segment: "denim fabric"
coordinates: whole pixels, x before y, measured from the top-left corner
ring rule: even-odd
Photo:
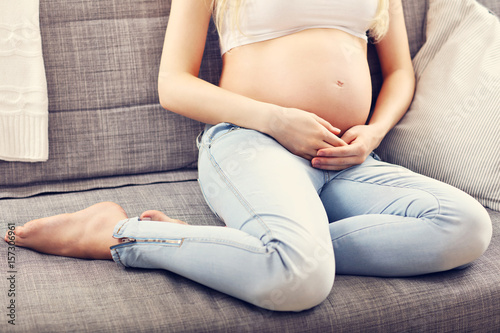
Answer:
[[[206,200],[213,211],[228,227],[189,226],[170,223],[127,219],[116,225],[114,237],[124,239],[124,243],[112,248],[114,260],[127,267],[160,268],[175,272],[208,286],[259,306],[270,309],[299,311],[320,304],[330,293],[335,273],[380,276],[410,276],[452,269],[470,263],[484,252],[491,238],[491,223],[485,209],[467,194],[448,185],[381,161],[373,154],[362,164],[342,171],[332,172],[312,168],[309,161],[292,154],[272,138],[259,132],[224,123],[206,129],[199,142],[199,181]]]

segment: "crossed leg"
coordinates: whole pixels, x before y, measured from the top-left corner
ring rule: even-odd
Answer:
[[[14,231],[16,246],[29,248],[43,253],[88,259],[112,259],[110,247],[119,244],[120,240],[112,237],[115,225],[120,221],[127,218],[127,215],[121,206],[112,202],[102,202],[76,212],[68,214],[62,214],[30,221],[23,226],[16,227]],[[149,210],[141,214],[141,218],[148,218],[152,220],[185,224],[184,222],[170,218],[161,212],[154,210]],[[9,241],[6,234],[5,241]]]

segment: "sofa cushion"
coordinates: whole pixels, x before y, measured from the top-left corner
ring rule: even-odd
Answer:
[[[417,87],[414,99],[409,111],[400,122],[386,137],[378,150],[379,155],[387,161],[405,166],[413,170],[451,184],[469,193],[484,205],[496,210],[500,210],[500,118],[500,21],[486,9],[473,0],[430,0],[427,28],[427,41],[413,60],[417,78]]]
[[[298,313],[281,313],[266,311],[166,271],[158,270],[123,269],[112,261],[84,260],[47,255],[16,247],[16,329],[20,332],[305,332],[492,332],[500,330],[499,302],[500,296],[500,212],[489,211],[494,231],[492,242],[485,254],[466,269],[412,278],[382,278],[355,276],[337,276],[331,293],[323,303],[311,310]],[[0,200],[0,205],[4,218],[0,220],[0,230],[6,230],[8,222],[18,226],[37,217],[75,211],[101,201],[109,200],[121,204],[130,216],[136,216],[146,209],[158,209],[166,212],[169,216],[187,221],[191,224],[210,225],[223,225],[211,212],[204,200],[196,181],[168,183],[39,196],[23,199]],[[7,278],[7,244],[0,241],[0,260],[5,265],[4,278]],[[10,330],[5,317],[4,322],[0,323],[0,331]],[[10,299],[5,288],[4,303]]]
[[[132,1],[128,0],[74,1],[40,0],[40,21],[43,51],[48,86],[50,146],[49,160],[45,163],[20,163],[0,162],[0,186],[5,197],[9,195],[8,190],[22,185],[37,184],[37,190],[30,194],[55,190],[53,185],[67,180],[86,179],[132,174],[152,173],[196,166],[197,154],[195,139],[204,125],[162,109],[158,102],[157,77],[165,30],[170,10],[170,1]],[[220,67],[217,62],[205,61],[201,76],[209,80]],[[214,42],[210,42],[207,47],[213,47]]]

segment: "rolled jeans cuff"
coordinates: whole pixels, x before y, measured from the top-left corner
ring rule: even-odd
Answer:
[[[119,239],[123,239],[131,236],[132,235],[126,233],[127,225],[130,222],[135,222],[139,221],[139,217],[135,217],[133,218],[129,218],[119,221],[115,227],[113,233],[113,237]],[[112,258],[119,266],[123,267],[127,267],[122,261],[120,257],[119,250],[119,249],[125,245],[126,244],[120,244],[110,247]]]

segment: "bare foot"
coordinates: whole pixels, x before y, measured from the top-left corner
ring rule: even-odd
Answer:
[[[185,222],[177,219],[173,219],[169,217],[162,212],[155,210],[150,210],[143,212],[140,217],[143,220],[148,219],[152,221],[159,221],[175,223],[180,224],[188,224]]]
[[[110,247],[119,243],[119,240],[112,237],[114,228],[119,221],[128,218],[121,206],[111,202],[99,203],[77,212],[69,214],[63,214],[45,218],[30,221],[23,226],[16,227],[15,232],[15,245],[28,248],[44,253],[72,257],[92,259],[112,259],[110,251]],[[5,240],[8,241],[6,234]]]

